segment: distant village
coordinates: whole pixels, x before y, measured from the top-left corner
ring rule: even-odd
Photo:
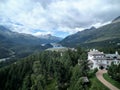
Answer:
[[[60,51],[58,52],[63,52],[70,49],[70,50],[75,51],[77,50],[74,48],[63,47],[61,44],[53,43],[50,44],[54,47],[50,48],[49,48],[45,50],[54,51],[58,51],[56,52]]]

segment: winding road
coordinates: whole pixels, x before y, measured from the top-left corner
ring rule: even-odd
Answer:
[[[111,90],[116,90],[120,90],[120,89],[118,89],[118,88],[114,86],[103,78],[103,74],[108,72],[105,70],[98,70],[98,73],[97,71],[96,76],[98,79],[100,81]]]

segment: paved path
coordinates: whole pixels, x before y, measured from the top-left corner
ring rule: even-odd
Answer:
[[[103,78],[103,74],[108,72],[105,70],[99,70],[96,74],[96,76],[98,79],[99,80],[106,86],[111,90],[120,90],[120,89],[119,89],[111,84]]]

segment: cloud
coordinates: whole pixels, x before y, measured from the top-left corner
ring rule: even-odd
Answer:
[[[2,24],[9,25],[13,31],[15,31],[25,33],[34,34],[32,35],[39,34],[45,34],[50,33],[56,35],[62,34],[65,36],[69,34],[71,34],[86,28],[88,28],[92,26],[96,26],[98,27],[107,23],[114,19],[116,17],[120,15],[119,9],[120,7],[120,0],[90,0],[92,1],[86,0],[0,0],[0,23]],[[34,30],[37,30],[37,32],[34,32]]]

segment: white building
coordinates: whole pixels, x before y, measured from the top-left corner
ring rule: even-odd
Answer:
[[[117,51],[115,54],[104,54],[104,53],[94,49],[92,51],[91,49],[88,53],[88,58],[90,66],[91,69],[103,67],[103,68],[107,68],[107,66],[111,65],[112,62],[114,62],[114,64],[119,64],[120,62],[120,56]]]

